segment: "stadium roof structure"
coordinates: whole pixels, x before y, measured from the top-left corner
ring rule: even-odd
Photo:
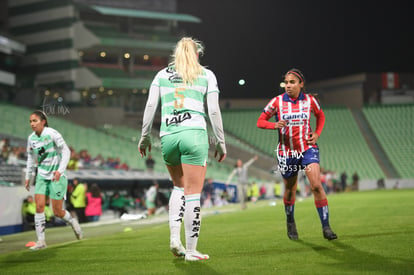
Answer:
[[[88,6],[94,10],[103,15],[122,16],[127,17],[131,17],[149,19],[172,20],[194,23],[200,23],[201,19],[191,15],[174,13],[159,12],[140,10],[129,9],[117,8],[103,6],[93,5]]]
[[[2,53],[8,55],[18,54],[19,55],[24,54],[26,51],[26,45],[3,35],[0,35],[0,53]],[[0,84],[1,84],[9,86],[14,86],[16,82],[16,78],[15,74],[4,70],[0,67]]]
[[[12,54],[13,52],[17,53],[22,54],[26,52],[26,47],[24,44],[5,36],[1,35],[0,36],[0,52],[7,54]]]

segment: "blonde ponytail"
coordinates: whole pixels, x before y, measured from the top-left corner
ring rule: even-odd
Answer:
[[[183,37],[177,44],[174,52],[172,64],[175,66],[175,70],[182,78],[184,84],[186,85],[195,83],[194,82],[203,71],[203,68],[200,64],[198,58],[199,54],[203,54],[204,49],[201,42],[189,37]]]

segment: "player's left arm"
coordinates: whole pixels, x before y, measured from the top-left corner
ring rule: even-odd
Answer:
[[[308,144],[316,144],[316,143],[322,132],[325,122],[325,116],[323,111],[321,108],[319,103],[316,98],[312,96],[311,99],[311,108],[316,118],[316,128],[314,132],[309,134],[307,141]]]
[[[221,162],[226,158],[227,151],[226,148],[225,137],[223,128],[222,117],[219,104],[219,94],[220,92],[218,86],[217,80],[213,72],[207,69],[207,80],[208,84],[207,89],[207,98],[206,98],[208,109],[208,113],[213,131],[216,139],[215,149],[215,157],[219,156],[218,157],[218,161]]]
[[[34,154],[29,142],[28,140],[27,147],[27,159],[25,177],[25,187],[29,192],[30,188],[30,179],[33,179],[34,181],[35,173],[34,168],[35,170]]]
[[[60,177],[66,170],[66,168],[70,160],[70,150],[68,147],[61,134],[56,131],[54,135],[53,136],[53,140],[56,145],[57,149],[57,153],[61,155],[60,160],[59,166],[57,170],[58,171],[53,172],[53,181],[59,181]]]

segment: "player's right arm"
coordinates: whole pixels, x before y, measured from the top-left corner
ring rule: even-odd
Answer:
[[[277,97],[275,97],[267,104],[262,113],[259,117],[257,121],[257,127],[259,128],[266,129],[270,129],[272,130],[282,128],[287,126],[287,122],[284,120],[280,120],[275,122],[271,122],[268,120],[274,116],[278,109],[274,106],[277,106]]]
[[[27,146],[27,159],[25,177],[25,187],[28,192],[30,189],[30,177],[33,176],[34,172],[35,165],[34,158],[34,154],[32,149],[31,148],[29,140],[28,139]]]
[[[141,136],[140,140],[138,144],[138,149],[142,157],[146,155],[147,147],[149,152],[151,151],[151,142],[150,135],[153,121],[160,98],[160,89],[157,78],[156,76],[150,88],[148,98],[144,112],[142,128]]]

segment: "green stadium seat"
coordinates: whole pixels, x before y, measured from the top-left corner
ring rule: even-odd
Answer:
[[[321,167],[341,173],[345,171],[349,175],[353,174],[355,171],[359,174],[361,179],[377,179],[385,176],[382,171],[364,139],[350,111],[346,108],[337,107],[335,108],[324,108],[326,119],[325,125],[321,137],[318,142],[321,154]],[[260,115],[260,110],[226,110],[222,112],[224,127],[226,131],[239,138],[249,143],[262,152],[272,157],[276,156],[275,150],[278,142],[277,131],[266,130],[257,128],[256,124],[257,120]],[[315,118],[311,122],[313,130],[315,127]]]
[[[414,144],[413,140],[414,132],[413,120],[414,120],[414,104],[407,104],[409,105],[371,106],[366,106],[363,108],[363,112],[367,119],[370,126],[374,132],[385,153],[399,174],[403,178],[414,178],[414,171],[411,166],[412,157],[414,154]]]

